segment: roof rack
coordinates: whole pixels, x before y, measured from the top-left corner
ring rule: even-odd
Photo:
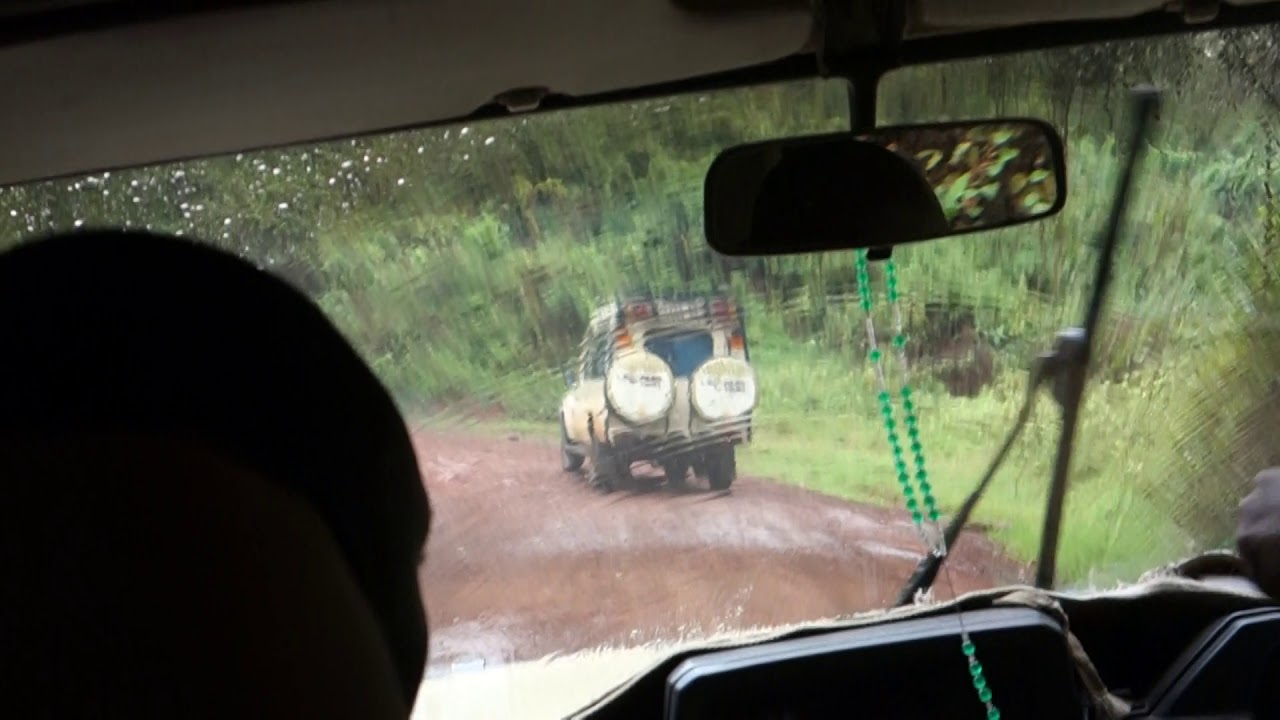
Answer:
[[[676,293],[666,294],[646,293],[623,295],[619,294],[614,300],[600,304],[593,309],[589,321],[590,330],[594,334],[609,333],[631,324],[646,324],[658,322],[681,322],[708,319],[715,324],[740,324],[744,315],[742,305],[727,291],[709,293]]]

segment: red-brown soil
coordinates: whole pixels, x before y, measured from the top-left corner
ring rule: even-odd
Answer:
[[[682,492],[662,486],[602,495],[588,488],[579,475],[561,472],[557,447],[538,438],[424,430],[415,433],[415,446],[435,515],[422,577],[431,631],[430,671],[433,675],[460,661],[495,665],[604,646],[627,646],[745,628],[786,624],[884,607],[891,602],[921,556],[922,544],[904,512],[851,502],[765,479],[740,477],[728,493],[711,493],[695,483]],[[961,539],[948,562],[954,590],[961,593],[1021,580],[1023,569],[983,536],[972,532]],[[940,598],[952,596],[946,577],[940,577],[935,592]]]

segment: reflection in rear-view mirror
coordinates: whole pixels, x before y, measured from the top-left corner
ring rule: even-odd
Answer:
[[[889,246],[1017,224],[1054,215],[1066,199],[1065,166],[1060,138],[1049,124],[1036,120],[1006,119],[890,127],[859,134],[841,133],[767,141],[729,148],[714,161],[705,180],[706,237],[713,248],[726,255],[770,255]]]

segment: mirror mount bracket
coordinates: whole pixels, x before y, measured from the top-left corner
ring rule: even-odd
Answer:
[[[860,85],[870,83],[872,87],[883,72],[900,64],[900,46],[903,40],[906,23],[905,3],[860,2],[856,0],[813,0],[814,38],[818,45],[816,55],[820,75],[824,77],[842,77]]]
[[[883,261],[891,259],[894,246],[883,246],[868,248],[867,253],[867,258],[868,262],[872,262]]]
[[[876,125],[876,92],[879,79],[884,72],[901,64],[899,49],[904,36],[906,17],[904,3],[867,3],[854,0],[813,0],[816,35],[819,45],[816,55],[820,74],[825,77],[842,77],[849,81],[849,101],[852,132],[873,130]],[[888,260],[892,254],[892,246],[869,248],[867,258],[871,262]],[[870,51],[875,57],[866,57]]]

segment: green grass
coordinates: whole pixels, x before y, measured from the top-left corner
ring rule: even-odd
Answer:
[[[878,424],[852,416],[811,416],[801,424],[790,418],[774,418],[763,412],[756,442],[742,453],[742,472],[780,480],[830,495],[897,508],[907,513],[897,486],[887,443]],[[1155,504],[1144,498],[1139,487],[1077,472],[1067,506],[1058,560],[1059,576],[1071,582],[1108,582],[1132,577],[1185,551],[1185,541]],[[1002,545],[1012,557],[1028,562],[1034,560],[1038,548],[1053,447],[1041,441],[1036,448],[1016,450],[987,491],[970,521],[986,526],[987,534]],[[974,423],[971,427],[990,427],[990,417],[973,407],[939,413],[934,410],[931,422],[922,421],[925,449],[934,491],[944,515],[961,504],[987,467],[1005,429],[991,427],[983,439],[963,440],[967,432],[928,432],[945,422]],[[1027,457],[1033,451],[1041,457]]]
[[[1155,420],[1176,394],[1152,392],[1151,384],[1139,373],[1124,383],[1102,383],[1090,386],[1079,431],[1058,562],[1060,576],[1070,582],[1106,582],[1129,577],[1188,552],[1188,538],[1173,524],[1152,487],[1169,480],[1163,458],[1171,454],[1173,437],[1157,435],[1165,426]],[[876,412],[873,376],[832,352],[766,335],[764,346],[755,348],[753,359],[761,374],[762,396],[755,443],[742,454],[742,471],[787,482],[831,495],[906,509],[898,488],[884,428]],[[973,398],[952,398],[924,377],[917,393],[922,442],[935,494],[944,512],[957,508],[980,478],[1011,427],[1025,397],[1026,372],[1006,370],[988,390]],[[1057,407],[1043,390],[1033,417],[977,508],[972,521],[989,526],[991,536],[1019,560],[1030,561],[1036,556],[1058,431]]]

